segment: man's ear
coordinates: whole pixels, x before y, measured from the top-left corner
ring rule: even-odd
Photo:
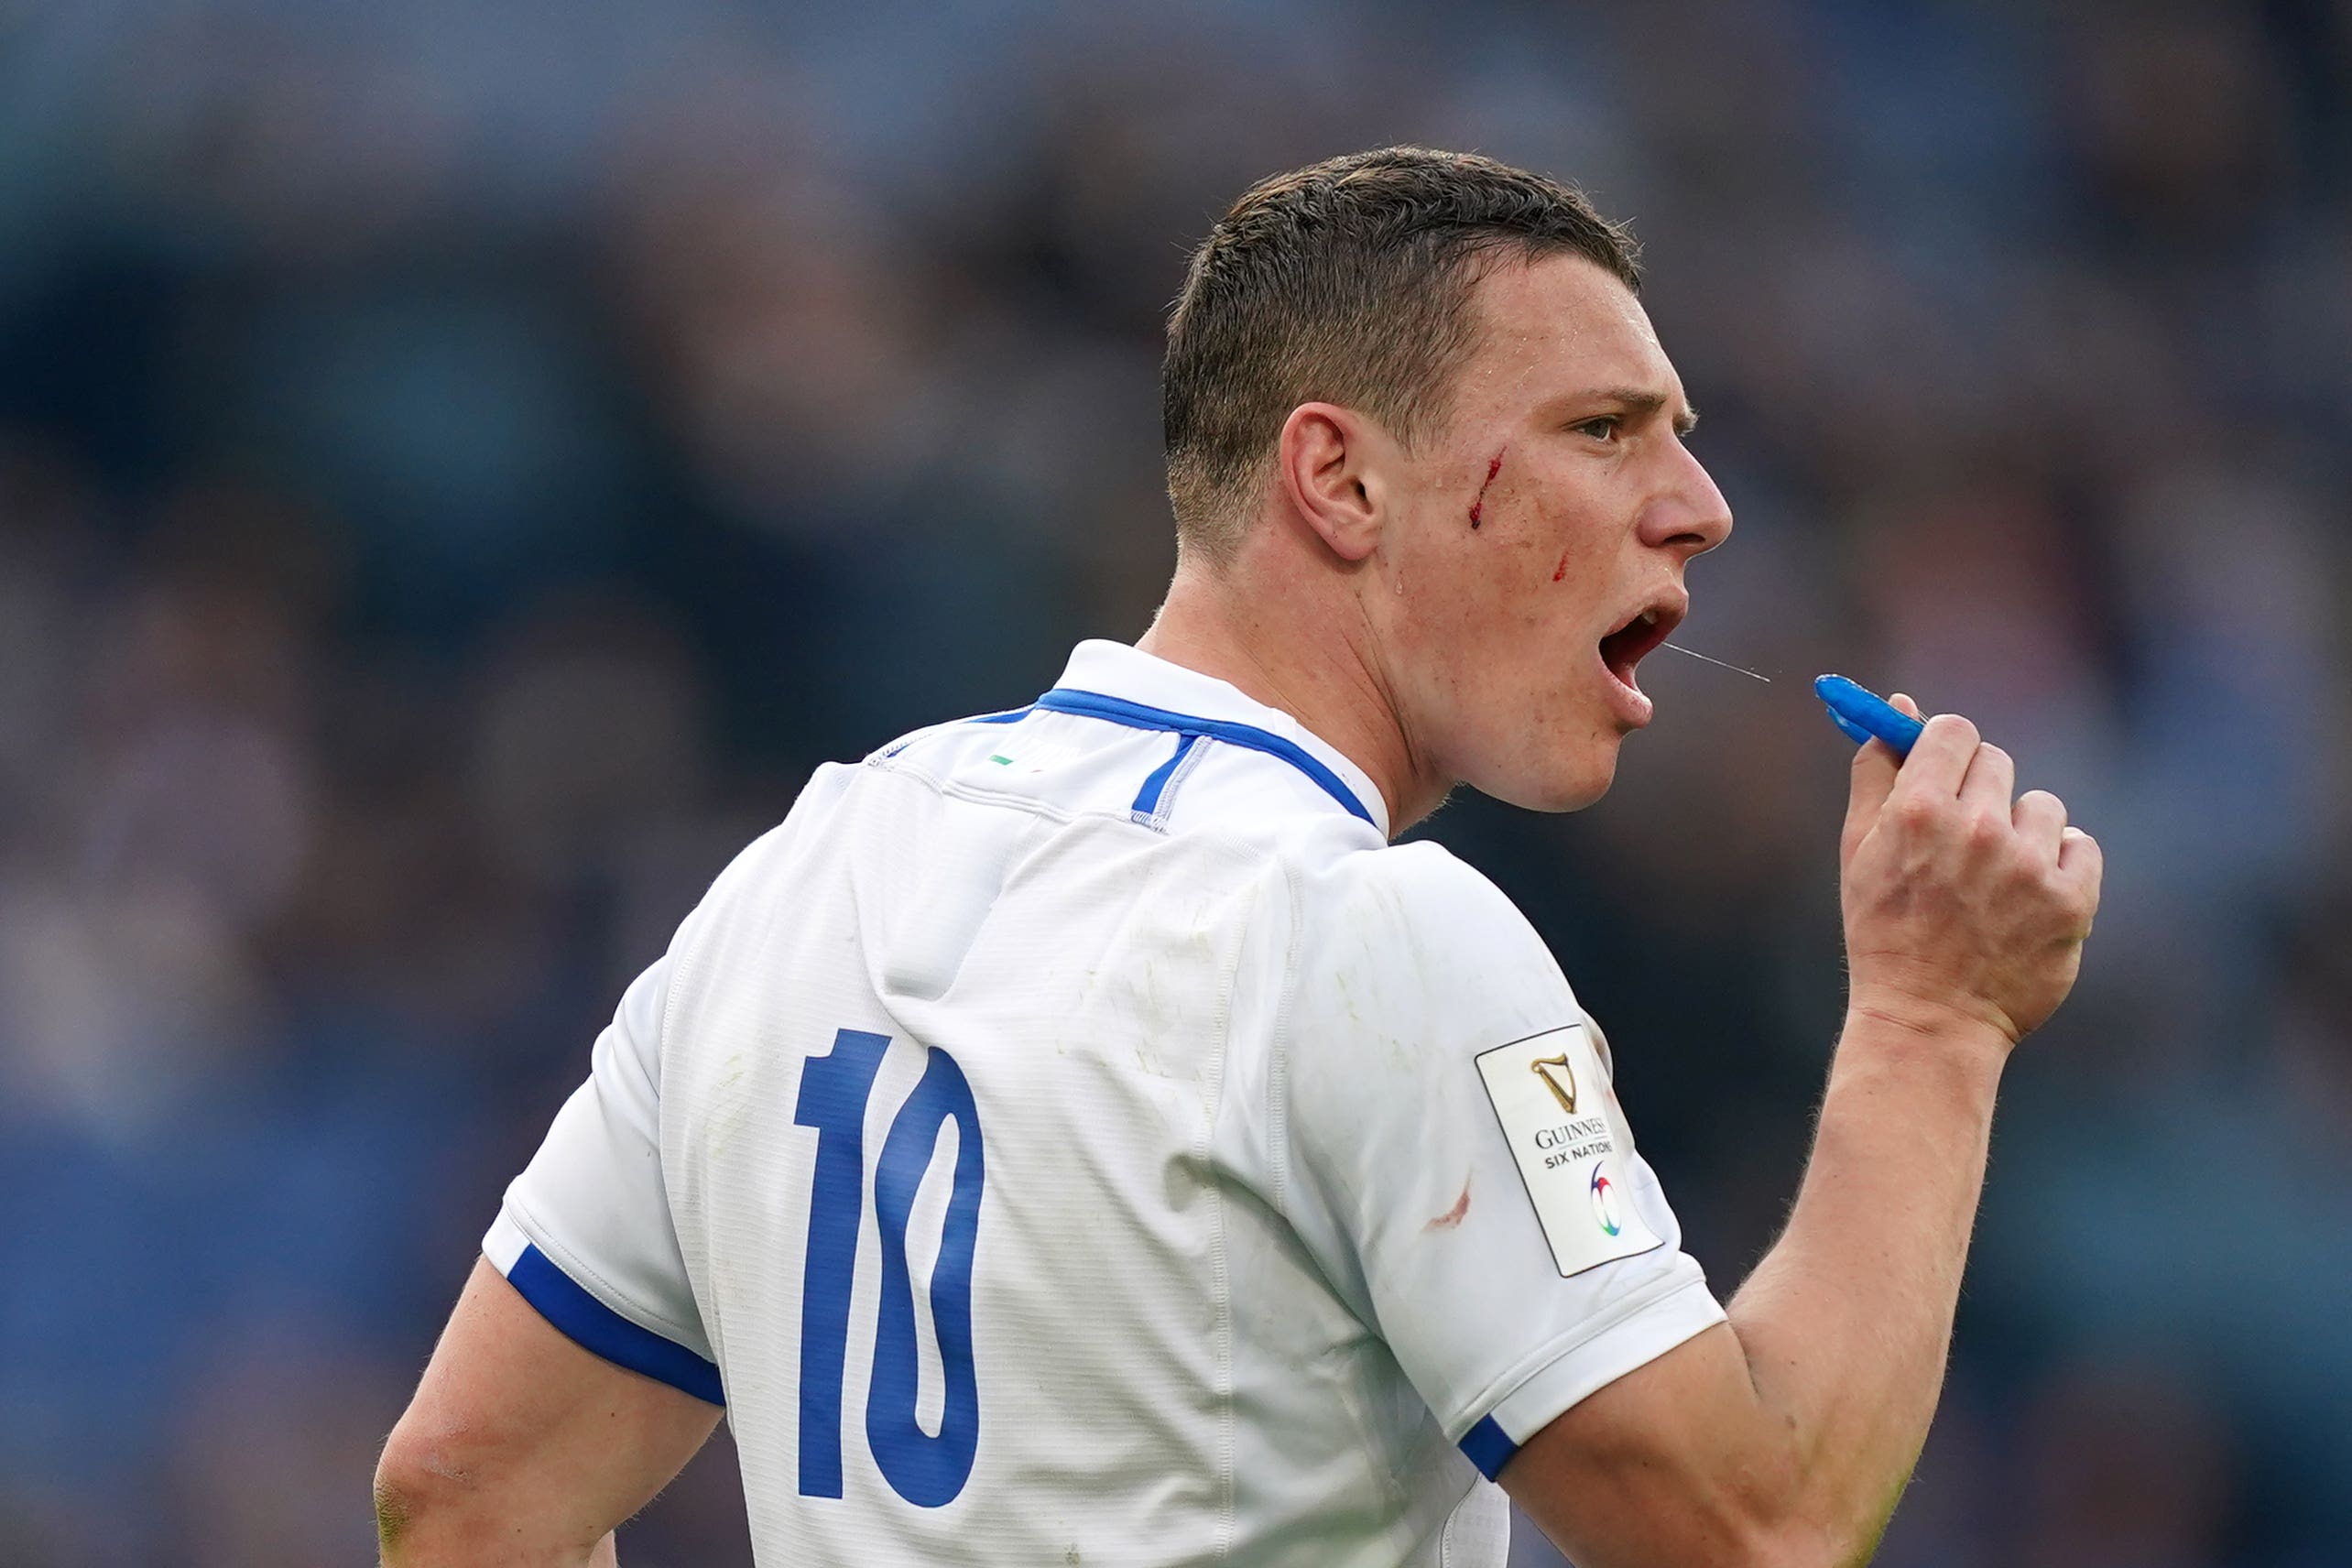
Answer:
[[[1350,562],[1365,560],[1377,545],[1387,508],[1386,458],[1393,447],[1377,423],[1356,411],[1325,402],[1301,404],[1291,411],[1279,432],[1277,454],[1280,491],[1296,515],[1338,556]]]

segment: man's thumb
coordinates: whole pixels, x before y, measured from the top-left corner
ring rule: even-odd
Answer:
[[[1859,748],[1853,758],[1848,809],[1841,839],[1841,859],[1849,860],[1863,838],[1867,835],[1894,789],[1901,762],[1884,742],[1873,739]],[[1922,716],[1917,705],[1905,694],[1898,693],[1889,699],[1891,705],[1913,718]]]

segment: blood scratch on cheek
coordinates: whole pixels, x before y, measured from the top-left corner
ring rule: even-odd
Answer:
[[[1558,583],[1563,580],[1569,559],[1568,553],[1564,552],[1551,579],[1554,583]]]
[[[1484,501],[1488,488],[1494,481],[1502,464],[1507,447],[1491,458],[1486,476],[1468,512],[1468,521],[1473,529],[1478,528],[1482,521]]]

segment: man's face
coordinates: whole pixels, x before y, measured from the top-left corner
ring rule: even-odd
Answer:
[[[1690,559],[1723,541],[1732,524],[1725,499],[1681,440],[1691,416],[1681,385],[1636,298],[1616,278],[1580,256],[1500,265],[1473,287],[1482,336],[1454,387],[1450,423],[1390,468],[1384,524],[1366,602],[1391,663],[1386,672],[1419,767],[1519,806],[1559,811],[1590,804],[1607,790],[1623,735],[1649,722],[1650,702],[1635,688],[1633,664],[1665,637],[1687,605],[1682,572]]]

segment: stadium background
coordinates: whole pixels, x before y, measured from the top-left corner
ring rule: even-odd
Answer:
[[[1833,847],[1846,755],[1804,683],[1828,668],[1973,715],[2108,845],[2107,905],[2076,1000],[2012,1067],[1947,1401],[1885,1563],[2125,1568],[2352,1563],[2352,813],[2347,813],[2346,487],[2352,459],[2352,6],[2336,3],[1458,5],[920,3],[24,5],[0,5],[0,1560],[17,1568],[367,1561],[367,1475],[492,1214],[618,996],[732,849],[784,812],[807,769],[941,716],[1013,704],[1046,685],[1075,637],[1139,633],[1172,559],[1156,454],[1158,326],[1189,242],[1250,178],[1336,151],[1399,139],[1477,148],[1582,181],[1650,244],[1651,310],[1706,419],[1698,444],[1741,519],[1731,547],[1696,567],[1692,646],[1780,675],[1769,688],[1661,652],[1644,674],[1661,708],[1599,809],[1551,820],[1458,801],[1432,827],[1523,903],[1616,1042],[1635,1124],[1720,1289],[1743,1276],[1791,1193],[1839,1003]],[[623,1541],[629,1568],[746,1562],[724,1440]]]

